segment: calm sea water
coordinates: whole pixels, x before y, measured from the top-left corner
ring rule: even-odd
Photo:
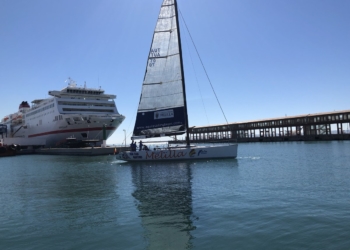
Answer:
[[[285,142],[281,143],[261,143],[239,144],[239,159],[192,162],[134,164],[118,162],[114,156],[92,157],[79,157],[34,155],[0,158],[0,249],[189,249],[350,249],[350,142]]]

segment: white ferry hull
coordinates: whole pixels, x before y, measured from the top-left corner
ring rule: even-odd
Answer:
[[[78,140],[93,140],[100,141],[96,144],[102,143],[103,137],[103,124],[105,124],[106,136],[107,140],[115,131],[119,126],[124,119],[123,115],[118,117],[114,117],[113,122],[110,122],[112,118],[106,119],[96,118],[97,121],[93,123],[82,122],[81,124],[72,124],[68,125],[65,121],[54,123],[48,123],[47,125],[43,126],[22,125],[18,126],[8,126],[8,138],[17,138],[22,140],[22,145],[26,145],[27,140],[30,146],[33,140],[30,139],[39,139],[39,141],[44,142],[44,146],[51,147],[59,146],[65,143],[67,138],[75,138]],[[13,136],[10,135],[16,132],[17,133]]]
[[[133,162],[164,161],[192,160],[197,160],[231,158],[237,158],[237,144],[232,144],[230,145],[204,146],[193,146],[180,148],[173,147],[173,148],[157,150],[153,150],[129,151],[121,152],[115,157],[120,160]]]
[[[57,147],[62,146],[67,142],[67,138],[73,138],[77,141],[89,141],[98,146],[105,140],[109,138],[122,122],[126,118],[119,113],[115,104],[114,100],[117,96],[105,94],[102,89],[96,89],[77,87],[75,83],[70,83],[69,86],[60,91],[49,91],[50,98],[33,100],[31,108],[27,102],[22,102],[19,107],[19,111],[3,118],[1,122],[1,130],[0,137],[10,139],[20,140],[22,145]],[[40,140],[40,145],[29,144]]]

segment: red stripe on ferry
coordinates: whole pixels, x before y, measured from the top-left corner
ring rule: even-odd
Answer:
[[[45,135],[54,134],[66,133],[69,132],[69,133],[74,132],[86,132],[91,131],[102,130],[102,128],[91,128],[85,129],[87,128],[82,128],[80,129],[76,129],[62,130],[58,130],[42,133],[29,135],[28,137],[36,137]],[[116,130],[116,128],[114,127],[106,127],[106,130]]]

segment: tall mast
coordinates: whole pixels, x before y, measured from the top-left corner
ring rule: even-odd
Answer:
[[[186,92],[185,83],[185,79],[183,66],[182,49],[181,45],[180,28],[178,14],[177,0],[174,0],[175,10],[176,19],[177,31],[179,48],[180,58],[181,71],[182,79],[183,94],[184,104],[185,125],[186,133],[186,145],[188,146],[190,145],[189,134],[188,116],[187,107]]]

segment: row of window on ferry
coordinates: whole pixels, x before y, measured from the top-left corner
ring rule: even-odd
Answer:
[[[54,107],[54,103],[51,104],[46,106],[42,108],[36,110],[30,113],[28,113],[27,112],[26,117],[29,117],[38,113]]]
[[[84,94],[88,94],[99,95],[103,92],[99,91],[94,91],[78,90],[69,89],[68,88],[67,93],[73,93]]]

